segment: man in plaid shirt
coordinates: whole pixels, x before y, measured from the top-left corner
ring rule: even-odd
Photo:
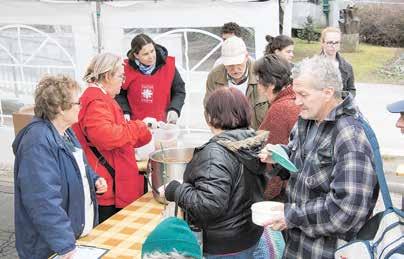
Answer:
[[[342,93],[342,85],[341,76],[337,66],[333,61],[324,57],[316,56],[301,62],[293,71],[293,87],[296,94],[296,99],[295,103],[301,107],[300,117],[291,134],[289,145],[283,146],[289,155],[290,159],[300,171],[296,173],[291,173],[286,191],[287,200],[283,208],[283,216],[279,218],[274,218],[267,222],[274,230],[285,230],[286,246],[284,254],[285,258],[301,258],[305,259],[326,258],[333,258],[336,247],[353,238],[371,215],[378,196],[377,183],[371,147],[363,129],[357,119],[361,114],[354,105],[352,96]],[[270,151],[266,149],[260,155],[262,161],[273,163]],[[280,169],[281,176],[290,173]]]

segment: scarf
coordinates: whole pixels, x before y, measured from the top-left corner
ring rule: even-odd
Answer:
[[[147,66],[141,63],[136,59],[135,58],[135,63],[136,63],[141,73],[145,74],[146,75],[151,75],[151,74],[154,70],[156,66],[156,63],[152,64],[154,65]]]

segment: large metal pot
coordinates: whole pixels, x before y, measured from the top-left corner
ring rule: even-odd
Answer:
[[[193,156],[194,148],[168,148],[170,149],[158,150],[150,154],[148,163],[147,174],[149,183],[152,189],[154,198],[161,203],[168,203],[164,198],[160,197],[157,189],[164,184],[168,183],[172,180],[178,180],[182,181],[184,172],[187,165]],[[151,177],[151,183],[149,182]]]

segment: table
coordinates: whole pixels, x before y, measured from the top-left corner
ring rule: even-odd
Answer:
[[[141,258],[141,249],[144,241],[148,235],[162,219],[162,213],[164,209],[164,205],[154,200],[152,192],[148,192],[140,198],[129,205],[113,216],[96,227],[85,237],[79,239],[77,244],[92,246],[109,249],[108,253],[101,258],[106,259],[118,258],[122,259],[133,258]]]

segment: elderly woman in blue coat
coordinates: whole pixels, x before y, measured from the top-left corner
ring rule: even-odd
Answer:
[[[32,121],[18,133],[13,144],[13,149],[15,156],[14,176],[15,180],[15,224],[16,248],[20,258],[40,259],[46,258],[55,253],[64,258],[73,258],[76,250],[76,239],[89,233],[92,228],[98,223],[97,205],[95,193],[104,193],[107,189],[105,180],[97,176],[87,165],[87,161],[73,132],[69,127],[77,121],[80,105],[78,100],[80,91],[78,83],[66,76],[46,76],[39,82],[35,94],[35,115]]]

